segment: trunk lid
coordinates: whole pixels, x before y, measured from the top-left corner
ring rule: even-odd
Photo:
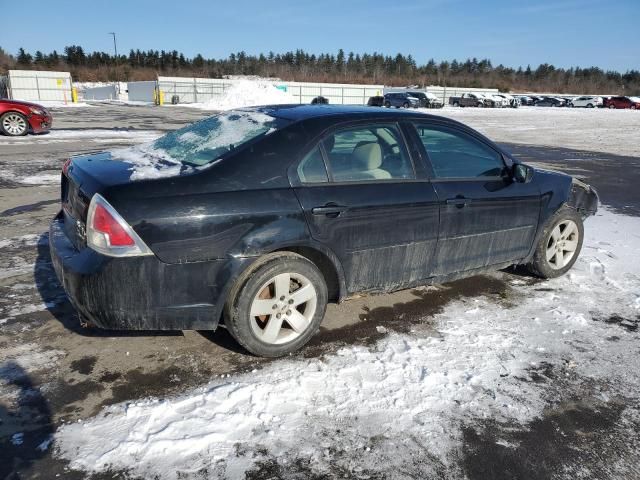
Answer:
[[[70,163],[63,173],[61,185],[61,201],[64,218],[65,232],[79,251],[87,245],[85,237],[87,212],[91,199],[95,193],[101,193],[109,187],[129,183],[131,175],[131,164],[113,159],[110,152],[99,152],[90,154],[72,157]]]

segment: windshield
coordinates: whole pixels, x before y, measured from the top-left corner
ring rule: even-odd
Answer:
[[[162,159],[195,166],[202,166],[217,159],[241,145],[263,134],[269,134],[289,123],[288,121],[268,115],[262,112],[249,110],[245,111],[230,111],[204,119],[181,129],[168,133],[148,146],[148,154]]]

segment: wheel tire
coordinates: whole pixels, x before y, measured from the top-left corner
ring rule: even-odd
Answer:
[[[410,106],[411,105],[407,102],[404,102],[402,105],[403,108],[408,109]]]
[[[460,104],[458,102],[454,102],[453,105],[455,107],[460,107]]]
[[[594,105],[590,103],[590,104],[587,105],[587,108],[594,108]]]
[[[565,206],[555,213],[547,223],[538,241],[532,262],[527,266],[530,272],[542,278],[555,278],[563,275],[572,268],[580,253],[583,242],[584,232],[584,228],[582,218],[575,209]],[[566,244],[574,244],[574,249],[571,253],[571,257],[567,260],[564,260],[562,266],[554,265],[557,260],[557,254],[553,255],[548,259],[550,251],[554,251],[554,245],[558,245],[558,240],[557,231],[561,234],[559,238],[565,238],[561,235],[570,234],[559,247],[562,251],[562,259],[568,251],[565,248]],[[570,233],[571,223],[575,228],[575,233],[578,239],[571,240],[566,240],[572,237]],[[565,224],[564,231],[561,227]],[[555,240],[552,235],[556,235]]]
[[[635,110],[636,108],[635,104],[634,106],[633,104],[630,108],[630,109]]]
[[[609,107],[609,109],[613,109],[616,107],[613,105],[609,105],[608,109]]]
[[[27,135],[29,128],[29,124],[27,118],[19,112],[8,112],[0,117],[0,131],[4,134],[10,136],[22,136]]]
[[[319,328],[325,313],[328,296],[326,283],[320,271],[311,261],[297,254],[289,252],[279,252],[266,256],[256,265],[238,279],[229,295],[224,311],[225,325],[233,337],[245,348],[254,355],[265,357],[280,357],[296,351],[306,344]],[[275,277],[290,274],[289,285],[299,283],[301,289],[310,286],[315,296],[299,305],[289,306],[289,297],[284,295],[286,300],[278,298],[282,291],[277,291]],[[263,299],[278,306],[274,311],[283,316],[276,319],[276,314],[251,316],[252,307],[261,312],[260,305],[253,303]],[[266,341],[258,335],[267,335],[267,328],[273,320],[277,330],[276,337],[271,341]],[[287,319],[294,318],[290,311],[297,312],[296,318],[300,321],[301,316],[306,321],[299,333]],[[267,305],[261,308],[274,308]],[[304,284],[301,279],[309,282]],[[291,297],[296,294],[293,290]],[[306,313],[306,309],[313,310]]]
[[[388,101],[384,103],[384,107],[386,108],[390,108],[391,106],[390,101],[389,103]]]

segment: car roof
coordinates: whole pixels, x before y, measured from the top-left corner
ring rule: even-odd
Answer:
[[[346,120],[353,119],[382,119],[386,118],[393,119],[398,119],[399,117],[433,119],[454,124],[460,123],[438,115],[431,115],[409,110],[385,109],[387,108],[355,105],[308,105],[290,104],[288,105],[272,105],[244,108],[240,110],[253,110],[268,114],[275,117],[296,121],[324,117],[334,117]]]

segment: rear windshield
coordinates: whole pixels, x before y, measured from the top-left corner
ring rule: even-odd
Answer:
[[[212,117],[206,118],[181,129],[168,133],[151,144],[149,150],[151,155],[193,166],[203,166],[217,159],[238,147],[262,135],[267,135],[287,125],[290,121],[274,117],[262,112],[247,110],[243,110],[225,112]]]

